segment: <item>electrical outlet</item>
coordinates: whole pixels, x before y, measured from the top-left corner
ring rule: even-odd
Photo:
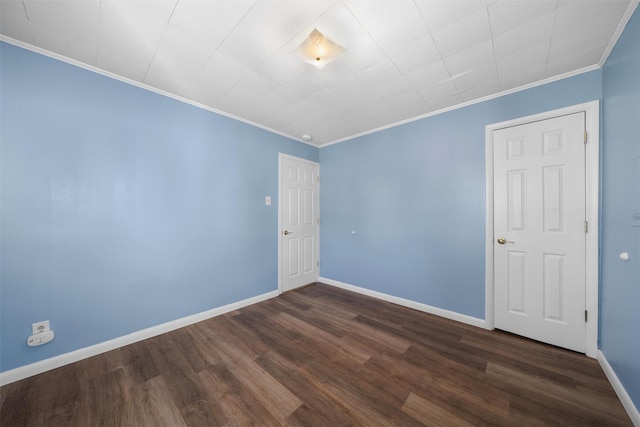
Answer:
[[[50,331],[50,322],[51,321],[48,320],[39,322],[32,324],[32,334],[35,335],[35,334]]]

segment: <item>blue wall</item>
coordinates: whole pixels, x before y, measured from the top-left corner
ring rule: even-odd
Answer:
[[[604,143],[602,147],[602,235],[601,258],[601,349],[635,404],[636,408],[640,408],[640,223],[632,227],[632,209],[640,210],[640,9],[637,9],[604,66],[603,71],[603,123]],[[629,252],[630,260],[626,263],[621,261],[618,256],[623,251]]]
[[[153,326],[277,289],[277,207],[278,151],[318,161],[318,149],[227,118],[7,44],[0,45],[2,103],[1,108],[1,238],[0,372]],[[33,349],[25,346],[33,322],[49,319],[57,337],[51,344]],[[273,196],[273,206],[264,206],[265,195]]]
[[[323,178],[321,186],[321,275],[325,277],[475,317],[484,318],[485,290],[485,125],[594,100],[601,99],[601,71],[598,70],[417,121],[326,147],[319,150]]]

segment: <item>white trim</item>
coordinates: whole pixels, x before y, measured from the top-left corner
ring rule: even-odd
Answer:
[[[485,328],[485,320],[466,315],[456,312],[443,309],[407,299],[402,298],[345,283],[331,279],[320,277],[318,280],[322,283],[372,297],[399,305],[439,316],[445,318],[481,328]]]
[[[249,120],[235,115],[168,92],[162,90],[135,80],[130,79],[105,70],[32,45],[0,34],[0,40],[7,43],[69,64],[113,79],[175,100],[198,108],[203,109],[228,118],[239,121],[244,123],[287,138],[318,148],[318,145],[304,140],[300,137],[289,135],[280,131]]]
[[[638,0],[633,0],[628,4],[626,9],[611,37],[608,44],[605,49],[598,63],[599,67],[603,67],[610,54],[617,43],[619,38],[623,32],[629,20],[633,14],[638,4]]]
[[[550,83],[596,70],[602,68],[596,64],[576,70],[548,78],[535,82],[476,99],[458,104],[435,111],[396,122],[366,131],[330,142],[318,145],[316,147],[323,148],[335,144],[370,134],[398,126],[451,111],[494,99],[511,94],[519,92]]]
[[[110,340],[37,362],[0,373],[0,387],[11,383],[97,355],[159,335],[214,317],[279,296],[277,291],[271,291],[266,293],[199,313],[141,330]]]
[[[607,378],[612,386],[624,408],[635,426],[640,426],[640,413],[638,409],[634,404],[631,398],[617,376],[615,372],[607,360],[604,354],[599,350],[597,352],[597,359]]]
[[[282,274],[282,249],[281,245],[282,241],[281,237],[283,232],[282,227],[282,204],[283,200],[281,192],[281,186],[282,166],[283,168],[282,160],[286,158],[292,160],[313,165],[317,170],[319,178],[320,174],[320,164],[317,162],[303,158],[301,158],[280,152],[278,159],[278,223],[277,227],[278,239],[278,264],[277,268],[278,280],[278,289],[280,294],[283,293]],[[320,224],[317,222],[317,234],[316,251],[317,257],[316,261],[320,263]],[[316,202],[318,211],[318,219],[320,214],[320,180],[317,180]],[[316,266],[317,275],[314,280],[318,280],[320,269],[319,265]]]
[[[493,226],[494,215],[493,208],[493,131],[498,129],[580,112],[585,112],[588,141],[586,145],[586,218],[589,224],[589,231],[586,236],[586,308],[589,313],[589,320],[586,325],[586,355],[593,358],[597,357],[598,323],[598,301],[599,249],[598,245],[599,229],[599,149],[600,145],[599,116],[599,100],[594,101],[498,123],[487,125],[485,131],[486,199],[485,294],[485,316],[487,329],[494,329],[494,276],[493,267],[494,263],[493,248],[494,231]]]

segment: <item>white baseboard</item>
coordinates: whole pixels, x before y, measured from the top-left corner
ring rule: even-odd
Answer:
[[[0,387],[53,369],[54,369],[128,345],[202,321],[226,313],[263,301],[270,299],[279,295],[279,291],[276,290],[240,301],[188,316],[142,330],[107,341],[37,362],[0,373]]]
[[[640,427],[640,413],[638,409],[634,404],[631,398],[622,384],[611,366],[602,352],[598,349],[597,355],[597,359],[601,366],[605,374],[621,402],[635,427]]]
[[[403,306],[421,311],[481,328],[485,328],[485,320],[432,306],[414,301],[371,290],[353,285],[326,278],[320,277],[318,281],[329,285],[369,296]]]

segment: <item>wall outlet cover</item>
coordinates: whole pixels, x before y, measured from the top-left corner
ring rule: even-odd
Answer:
[[[32,334],[42,333],[45,332],[50,331],[50,323],[49,319],[44,321],[38,322],[32,324]]]

